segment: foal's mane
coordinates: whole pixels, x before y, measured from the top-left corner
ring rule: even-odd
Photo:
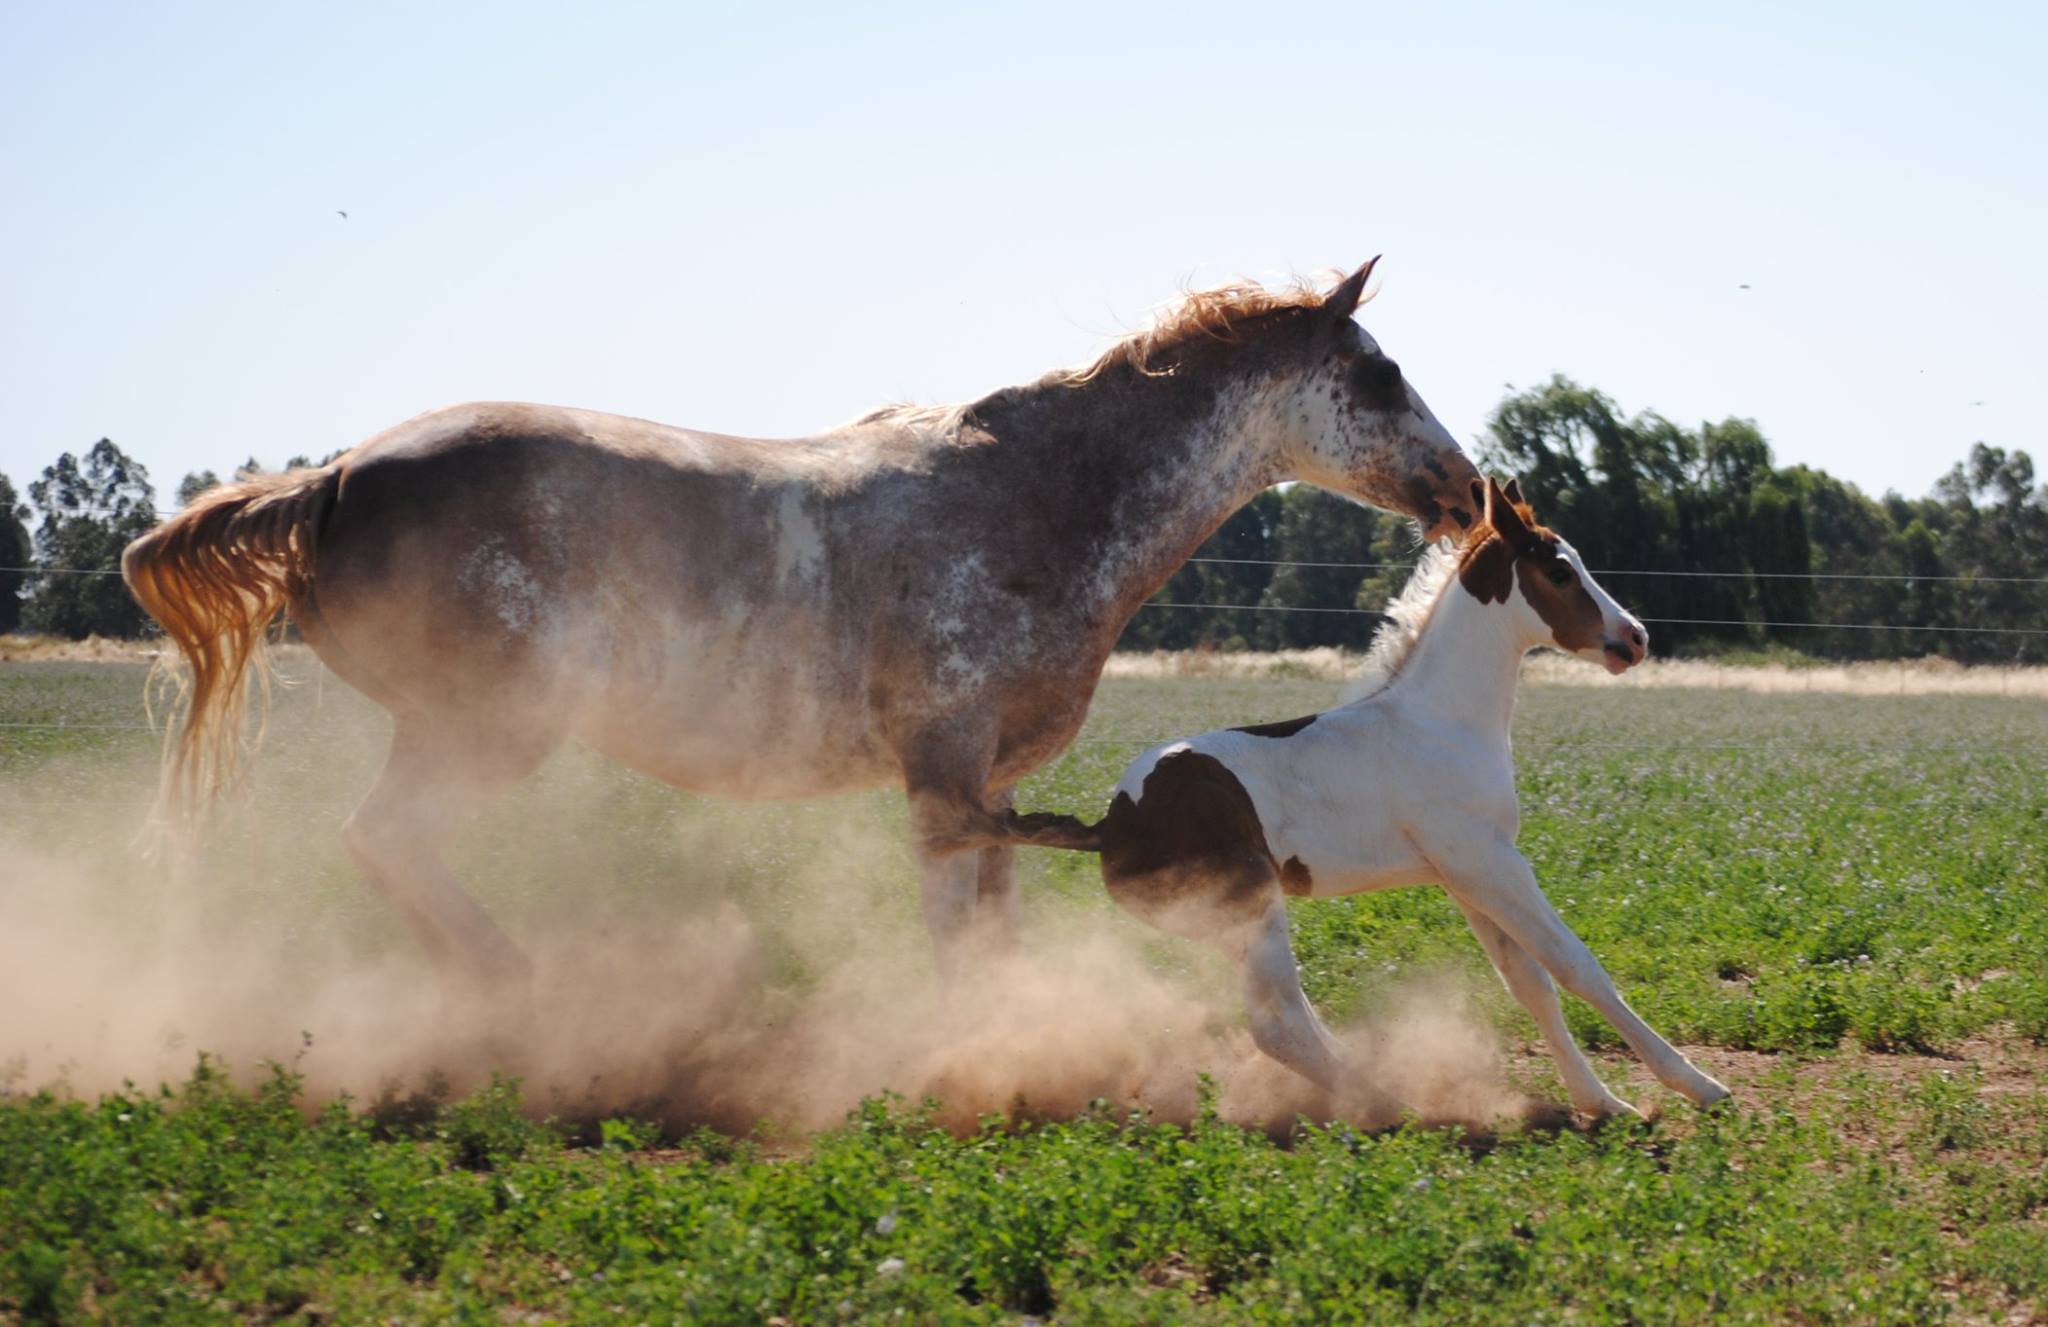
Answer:
[[[1347,704],[1376,694],[1392,683],[1411,656],[1434,611],[1461,564],[1465,546],[1443,539],[1427,549],[1400,593],[1390,600],[1384,611],[1385,620],[1375,633],[1358,676],[1346,688],[1340,701]]]
[[[1469,529],[1460,540],[1442,539],[1426,550],[1401,592],[1384,609],[1385,620],[1372,638],[1359,676],[1346,688],[1339,703],[1350,703],[1378,693],[1391,684],[1411,656],[1434,611],[1456,575],[1477,557],[1512,553],[1503,546],[1500,532],[1483,522]],[[1536,538],[1556,541],[1556,533],[1539,523],[1527,502],[1516,502],[1513,509]]]

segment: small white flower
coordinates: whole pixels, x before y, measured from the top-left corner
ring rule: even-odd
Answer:
[[[880,1262],[876,1269],[878,1275],[887,1278],[895,1277],[903,1273],[906,1268],[906,1263],[902,1258],[892,1256]]]

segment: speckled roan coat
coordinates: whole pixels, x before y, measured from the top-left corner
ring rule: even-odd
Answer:
[[[461,819],[572,737],[677,787],[739,797],[795,797],[897,783],[909,793],[929,924],[944,967],[956,967],[970,935],[1006,936],[1016,916],[1009,847],[987,847],[1013,783],[1063,750],[1082,722],[1102,665],[1128,619],[1219,524],[1265,486],[1299,478],[1421,519],[1430,534],[1469,524],[1471,463],[1352,318],[1370,265],[1326,295],[1245,288],[1199,296],[1083,373],[1061,373],[957,407],[887,409],[813,438],[767,441],[714,435],[593,412],[522,404],[473,404],[428,413],[367,441],[330,466],[218,489],[129,550],[129,582],[194,664],[199,688],[171,779],[202,798],[219,774],[204,758],[237,701],[243,646],[277,608],[287,608],[322,661],[395,715],[390,762],[344,833],[357,862],[436,952],[488,971],[517,970],[518,954],[440,865],[439,848]]]

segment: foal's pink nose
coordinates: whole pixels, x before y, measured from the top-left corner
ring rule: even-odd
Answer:
[[[1618,673],[1641,662],[1648,654],[1648,638],[1644,628],[1631,618],[1624,625],[1619,638],[1609,638],[1602,643],[1610,672]]]

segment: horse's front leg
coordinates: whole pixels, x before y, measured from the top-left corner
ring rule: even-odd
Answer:
[[[1596,1008],[1661,1082],[1701,1106],[1728,1098],[1730,1090],[1695,1066],[1644,1022],[1628,1005],[1598,960],[1557,914],[1539,888],[1529,863],[1497,826],[1476,819],[1450,817],[1426,825],[1419,842],[1459,907],[1482,914],[1545,968],[1567,990]]]

